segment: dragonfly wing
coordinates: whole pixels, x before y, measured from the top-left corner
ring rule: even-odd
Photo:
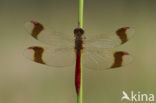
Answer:
[[[33,47],[29,47],[29,48],[25,50],[24,54],[28,59],[33,60],[33,61],[38,63],[43,64],[50,66],[59,67],[71,66],[75,64],[75,58],[74,49],[70,48],[62,49],[64,48],[58,49],[54,49],[44,48],[39,46],[35,46]]]
[[[75,39],[71,37],[74,37],[71,35],[66,35],[62,33],[56,32],[49,29],[45,26],[44,27],[41,23],[34,21],[30,21],[32,22],[26,22],[25,25],[26,30],[30,33],[32,37],[40,41],[50,45],[54,47],[72,47],[74,42],[73,40]]]
[[[93,49],[86,49],[85,51],[84,49],[83,56],[83,64],[86,68],[96,70],[100,70],[117,68],[125,65],[131,62],[132,60],[132,59],[131,55],[125,52],[121,51],[114,51],[110,50],[96,49],[97,50]]]
[[[105,35],[105,34],[98,35],[97,34],[95,38],[91,40],[87,40],[87,42],[88,43],[84,44],[86,48],[89,47],[94,48],[92,47],[103,48],[114,48],[123,44],[127,42],[132,37],[134,33],[134,29],[129,27],[122,27],[124,28],[120,28],[115,31],[115,32]]]

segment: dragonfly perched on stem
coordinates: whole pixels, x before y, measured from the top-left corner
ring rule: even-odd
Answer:
[[[25,24],[26,30],[30,33],[32,37],[53,47],[52,49],[50,48],[43,47],[39,46],[34,46],[30,47],[25,51],[25,55],[30,59],[38,63],[44,64],[50,66],[59,67],[63,67],[75,65],[80,65],[76,63],[76,61],[80,61],[78,58],[82,52],[83,54],[83,66],[88,69],[97,70],[112,69],[120,67],[129,63],[133,60],[130,54],[126,52],[122,51],[115,51],[111,49],[119,46],[125,43],[132,37],[134,33],[134,29],[133,29],[129,27],[123,27],[116,30],[110,34],[109,35],[101,34],[101,35],[91,39],[87,38],[85,38],[85,32],[82,28],[77,28],[75,29],[73,34],[69,35],[63,34],[58,32],[52,31],[42,24],[38,22],[34,21],[30,21]]]
[[[77,95],[77,103],[83,103],[83,72],[82,65],[83,63],[83,67],[94,70],[99,70],[112,69],[120,67],[129,63],[133,60],[130,54],[126,52],[113,50],[111,49],[126,43],[133,35],[135,30],[129,27],[122,27],[115,30],[111,33],[106,35],[106,34],[97,35],[93,38],[85,37],[85,32],[83,29],[83,16],[84,0],[78,0],[78,27],[73,30],[73,34],[69,35],[50,30],[44,25],[36,21],[31,21],[26,23],[25,26],[27,30],[31,35],[35,39],[50,45],[52,48],[43,47],[39,46],[34,46],[30,47],[25,51],[25,55],[30,59],[38,63],[58,68],[75,65],[75,84]],[[83,62],[82,60],[83,57]]]
[[[84,34],[84,30],[80,28],[75,29],[73,34],[69,35],[64,34],[50,30],[45,26],[38,22],[32,21],[26,23],[25,26],[27,30],[31,35],[34,38],[40,41],[50,45],[54,48],[53,49],[41,47],[39,46],[29,47],[26,51],[26,53],[28,57],[36,62],[47,65],[57,67],[62,67],[74,65],[76,64],[75,52],[78,52],[77,53],[81,51],[83,54],[83,66],[89,69],[98,70],[100,70],[119,67],[129,63],[132,59],[130,55],[126,52],[122,51],[115,51],[111,49],[126,43],[130,38],[131,38],[134,33],[134,29],[132,29],[129,27],[125,27],[117,29],[114,33],[108,35],[102,34],[101,35],[90,40],[90,39],[85,37]]]

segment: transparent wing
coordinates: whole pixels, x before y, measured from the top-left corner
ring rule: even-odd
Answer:
[[[75,65],[75,54],[73,49],[72,48],[53,49],[43,47],[37,46],[33,46],[35,47],[30,47],[24,51],[24,55],[29,59],[33,61],[38,63],[43,64],[50,66],[57,67],[63,67]]]
[[[135,31],[133,28],[127,27],[122,27],[124,28],[120,28],[115,31],[111,33],[107,34],[96,35],[96,37],[90,40],[91,39],[87,38],[89,40],[86,40],[85,44],[84,42],[84,47],[89,48],[104,48],[102,49],[107,48],[114,48],[123,44],[130,40],[133,35]]]
[[[89,69],[96,70],[102,70],[112,68],[117,68],[125,65],[130,63],[132,60],[132,56],[129,54],[125,52],[121,51],[114,51],[106,49],[107,50],[101,49],[85,49],[83,52],[83,66]]]
[[[32,37],[40,41],[50,45],[54,47],[58,47],[56,48],[63,47],[73,47],[74,43],[74,35],[70,34],[72,35],[68,35],[61,33],[53,31],[40,23],[35,21],[29,21],[31,22],[26,22],[25,25],[26,30],[30,33]]]

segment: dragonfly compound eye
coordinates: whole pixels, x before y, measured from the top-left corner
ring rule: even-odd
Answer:
[[[74,29],[74,34],[77,35],[83,35],[84,34],[84,30],[81,28],[78,28]]]

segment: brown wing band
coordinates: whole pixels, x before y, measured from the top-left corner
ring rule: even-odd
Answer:
[[[45,64],[45,63],[42,58],[42,57],[44,50],[44,49],[40,47],[36,47],[32,50],[34,50],[34,61],[38,63]]]
[[[112,68],[121,67],[122,66],[122,62],[123,62],[122,58],[124,54],[121,52],[115,52],[114,55],[114,64],[110,67]]]
[[[128,41],[127,35],[126,32],[127,29],[123,28],[121,28],[117,30],[116,33],[119,37],[121,41],[121,45],[122,44]]]
[[[33,27],[32,34],[31,35],[35,38],[37,39],[38,34],[45,28],[39,23],[35,24],[34,25],[34,29]]]

